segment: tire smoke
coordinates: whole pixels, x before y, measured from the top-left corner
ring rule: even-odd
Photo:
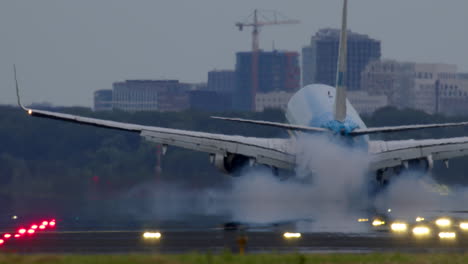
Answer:
[[[392,179],[389,186],[376,197],[375,202],[375,207],[384,210],[391,209],[392,213],[392,218],[403,219],[413,219],[417,216],[434,217],[438,217],[446,215],[453,215],[457,212],[464,211],[468,200],[468,190],[466,187],[456,186],[451,189],[448,186],[437,183],[433,178],[430,173],[426,173],[419,171],[412,171],[410,170]]]
[[[356,225],[356,219],[363,216],[368,196],[367,172],[369,164],[369,157],[365,151],[353,149],[337,142],[326,136],[302,135],[296,140],[298,164],[295,178],[282,181],[270,173],[267,169],[259,170],[249,170],[239,179],[234,181],[232,191],[227,194],[223,194],[225,201],[224,205],[229,207],[234,219],[241,221],[260,223],[274,223],[292,221],[300,221],[299,228],[306,231],[362,232],[362,225]]]

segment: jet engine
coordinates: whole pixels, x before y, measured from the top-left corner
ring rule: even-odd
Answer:
[[[434,161],[431,155],[424,158],[415,159],[404,161],[402,165],[396,166],[392,168],[379,169],[376,174],[376,181],[383,185],[387,185],[391,177],[398,176],[406,171],[412,171],[427,172],[433,169],[434,165]],[[446,165],[448,168],[448,161],[446,161]]]
[[[210,155],[211,162],[222,172],[233,176],[239,176],[239,170],[249,163],[249,158],[245,156],[241,155],[228,153],[226,156],[218,154],[214,154]]]

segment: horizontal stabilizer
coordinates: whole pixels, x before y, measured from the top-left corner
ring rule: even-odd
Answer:
[[[402,132],[407,131],[424,129],[433,128],[442,128],[451,127],[468,126],[468,122],[461,122],[457,123],[452,123],[432,124],[412,125],[396,126],[380,127],[361,129],[357,129],[353,131],[347,133],[347,135],[354,136],[358,136],[381,133]],[[276,122],[265,121],[244,119],[240,118],[234,118],[220,117],[212,116],[211,118],[242,123],[246,123],[258,125],[274,127],[303,132],[332,132],[331,130],[324,128],[295,125]]]
[[[381,133],[400,132],[415,130],[425,129],[430,128],[444,128],[451,127],[468,126],[468,122],[460,122],[456,123],[449,123],[433,124],[411,125],[397,126],[381,127],[362,129],[356,129],[348,134],[356,136],[361,135]]]
[[[219,117],[213,116],[210,118],[216,119],[230,121],[242,123],[247,123],[266,126],[281,128],[291,130],[305,132],[330,132],[328,129],[315,127],[304,126],[288,124],[283,123],[266,121],[255,120],[243,119],[239,118],[235,118]]]

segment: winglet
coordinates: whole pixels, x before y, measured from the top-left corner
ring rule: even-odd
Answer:
[[[340,40],[339,49],[339,53],[337,71],[336,90],[336,94],[334,106],[334,118],[336,121],[343,122],[346,117],[346,81],[347,59],[347,0],[344,0],[343,6],[342,23]]]
[[[16,66],[14,63],[13,67],[14,71],[14,76],[16,88],[17,100],[17,102],[19,106],[30,114],[31,114],[31,110],[30,110],[23,106],[23,104],[21,103],[19,87],[17,77]]]

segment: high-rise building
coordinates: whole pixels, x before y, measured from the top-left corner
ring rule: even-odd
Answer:
[[[94,111],[111,111],[112,109],[112,95],[113,91],[108,89],[106,90],[98,90],[94,92]]]
[[[258,58],[258,89],[255,93],[264,93],[280,91],[293,92],[297,90],[300,86],[300,79],[299,56],[298,52],[273,51],[269,52],[259,51]],[[253,104],[255,96],[252,85],[252,52],[238,52],[236,55],[236,88],[234,94],[233,108],[237,110],[255,110]]]
[[[187,109],[189,106],[187,88],[188,86],[180,83],[176,80],[128,80],[124,82],[117,82],[113,84],[113,108],[128,111],[179,111]]]
[[[336,82],[337,65],[339,49],[340,33],[339,29],[320,29],[315,36],[312,36],[310,45],[303,47],[302,52],[302,64],[303,86],[310,84],[318,83],[335,86]],[[362,71],[370,61],[381,58],[381,45],[380,41],[373,39],[366,35],[359,34],[348,31],[348,38],[347,66],[346,81],[347,89],[351,91],[361,89],[360,80]]]

